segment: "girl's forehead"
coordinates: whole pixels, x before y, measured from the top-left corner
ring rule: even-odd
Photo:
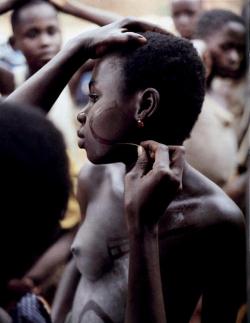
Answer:
[[[92,88],[103,93],[108,93],[112,96],[113,95],[121,95],[124,93],[124,89],[126,89],[127,84],[125,81],[125,76],[122,59],[113,59],[113,57],[106,57],[97,61],[93,70],[91,82]]]
[[[93,71],[93,77],[97,79],[104,79],[106,80],[110,78],[114,78],[117,80],[122,77],[123,71],[123,66],[122,59],[114,55],[110,55],[96,61]]]

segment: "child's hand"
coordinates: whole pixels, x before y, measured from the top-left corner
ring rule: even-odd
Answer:
[[[125,207],[127,219],[127,222],[129,230],[139,230],[145,228],[152,229],[156,228],[159,220],[171,202],[175,197],[177,193],[182,187],[182,177],[184,165],[184,148],[181,146],[166,146],[153,141],[146,141],[141,143],[141,150],[137,162],[133,168],[125,177]]]

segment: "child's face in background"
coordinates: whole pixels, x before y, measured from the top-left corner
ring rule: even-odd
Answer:
[[[182,37],[189,39],[193,38],[194,32],[196,27],[197,21],[202,10],[201,4],[201,0],[172,0],[171,7],[171,9],[172,15],[176,30],[179,32]]]
[[[235,22],[229,22],[207,39],[207,45],[209,49],[213,61],[213,65],[214,73],[222,77],[237,78],[241,75],[244,68],[246,56],[246,32],[244,26],[239,23]]]
[[[61,31],[60,29],[56,10],[50,5],[45,3],[24,8],[20,13],[18,22],[14,29],[14,36],[16,47],[22,51],[27,61],[29,68],[34,72],[38,70],[57,54],[60,49],[62,40],[61,37]]]

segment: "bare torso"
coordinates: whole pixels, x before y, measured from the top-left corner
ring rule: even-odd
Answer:
[[[161,220],[159,227],[160,254],[162,283],[167,313],[168,322],[188,322],[200,296],[205,300],[210,298],[212,292],[215,302],[219,301],[213,288],[223,288],[223,293],[240,292],[243,286],[234,286],[234,281],[228,287],[222,282],[222,277],[230,278],[234,274],[241,270],[241,264],[235,264],[234,250],[229,250],[236,244],[231,238],[232,246],[228,242],[231,231],[237,231],[237,223],[242,221],[236,207],[217,186],[189,166],[186,166],[183,177],[183,190],[170,205],[166,213]],[[123,185],[124,167],[121,163],[102,166],[87,165],[81,173],[79,196],[84,216],[84,220],[72,246],[72,251],[81,277],[74,298],[72,310],[72,322],[77,323],[122,323],[124,319],[128,273],[129,246],[123,208]],[[208,310],[211,306],[211,323],[221,322],[219,316],[213,316],[212,303],[207,302]],[[228,269],[231,265],[230,256],[234,265]]]

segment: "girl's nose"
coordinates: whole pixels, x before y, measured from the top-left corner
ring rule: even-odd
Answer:
[[[77,117],[77,119],[81,124],[85,124],[87,116],[87,114],[86,113],[82,111],[82,112],[79,113]]]

